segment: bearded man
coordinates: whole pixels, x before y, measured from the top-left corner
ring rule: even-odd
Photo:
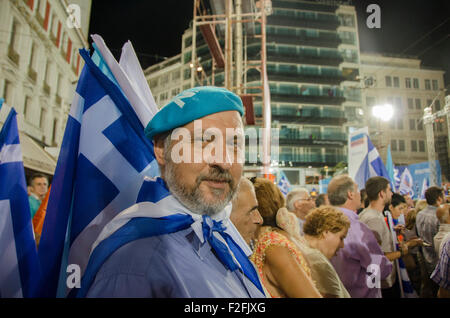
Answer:
[[[231,202],[236,193],[243,169],[244,136],[242,120],[243,108],[241,99],[230,91],[215,87],[198,87],[184,91],[178,95],[155,115],[145,129],[146,137],[154,143],[154,154],[160,169],[161,177],[148,180],[138,196],[138,203],[118,215],[104,228],[92,249],[88,265],[82,279],[80,289],[75,291],[76,297],[149,297],[204,298],[265,297],[258,275],[240,246],[242,238],[230,220]]]

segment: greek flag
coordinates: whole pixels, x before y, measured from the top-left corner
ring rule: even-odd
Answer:
[[[412,197],[414,197],[413,182],[413,178],[408,168],[405,168],[401,176],[400,181],[399,191],[401,195],[405,195],[408,194]]]
[[[289,193],[291,186],[288,179],[282,170],[279,170],[279,180],[277,184],[282,193],[286,196]]]
[[[358,169],[355,177],[355,181],[358,185],[359,189],[364,189],[366,181],[370,178],[376,176],[380,176],[384,177],[390,181],[390,178],[385,166],[376,148],[375,148],[368,135],[366,135],[367,141],[367,154]]]
[[[396,191],[395,176],[395,167],[392,158],[390,146],[389,144],[388,147],[387,154],[386,167],[389,177],[389,179],[391,183],[391,188],[394,193]]]
[[[420,197],[420,199],[425,199],[425,193],[429,186],[429,181],[427,177],[426,176],[423,180],[421,192]]]
[[[54,177],[48,207],[39,249],[39,257],[43,271],[43,279],[38,296],[45,297],[66,296],[72,286],[66,286],[67,272],[69,268],[74,268],[70,274],[79,272],[82,278],[88,261],[92,246],[105,225],[120,212],[136,203],[140,189],[147,177],[159,175],[157,163],[154,159],[152,144],[145,138],[143,116],[135,111],[136,104],[144,99],[142,90],[134,89],[129,77],[116,63],[112,65],[110,52],[104,50],[99,53],[98,48],[104,44],[98,37],[96,51],[92,59],[86,50],[79,50],[85,64],[79,79],[68,120]],[[128,87],[124,82],[131,83]]]
[[[0,298],[32,297],[40,277],[40,273],[35,241],[34,239],[27,193],[24,169],[15,110],[11,109],[9,114],[0,133]]]
[[[413,287],[408,274],[404,263],[401,257],[400,259],[395,260],[395,264],[397,268],[397,275],[400,282],[401,282],[400,287],[401,294],[401,298],[416,298],[418,297]],[[385,214],[387,217],[388,226],[392,236],[393,240],[393,245],[396,251],[400,251],[400,247],[394,227],[395,225],[399,224],[398,221],[394,219],[389,211],[385,211]]]

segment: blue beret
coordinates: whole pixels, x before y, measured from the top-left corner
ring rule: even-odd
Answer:
[[[178,127],[181,127],[195,120],[215,113],[234,110],[239,112],[242,117],[244,113],[242,101],[239,96],[223,88],[211,86],[203,86],[189,89],[182,92],[175,97],[159,111],[156,113],[145,129],[145,134],[148,139],[152,140],[154,136],[171,130]]]

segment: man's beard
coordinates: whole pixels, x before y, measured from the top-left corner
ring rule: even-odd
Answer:
[[[208,174],[201,174],[197,177],[193,187],[189,188],[179,182],[181,181],[183,176],[177,174],[177,170],[176,165],[171,160],[167,160],[163,177],[171,193],[186,207],[192,212],[197,214],[213,216],[222,211],[229,202],[233,199],[237,192],[237,187],[230,173],[222,169],[218,166],[211,166]],[[225,197],[221,200],[218,199],[214,202],[207,202],[199,187],[202,181],[224,181],[228,183],[229,189]],[[213,195],[222,196],[227,189],[217,189],[209,188]]]

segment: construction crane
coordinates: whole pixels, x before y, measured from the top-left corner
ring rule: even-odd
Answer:
[[[446,116],[447,118],[448,136],[450,136],[450,95],[445,96],[445,107],[441,110],[432,114],[432,106],[439,95],[439,93],[430,105],[424,109],[424,114],[423,121],[426,134],[427,141],[428,159],[430,167],[430,186],[434,186],[437,185],[437,175],[435,159],[436,160],[435,144],[433,128],[433,124],[440,117]],[[448,138],[449,144],[448,148],[450,152],[450,138]]]

